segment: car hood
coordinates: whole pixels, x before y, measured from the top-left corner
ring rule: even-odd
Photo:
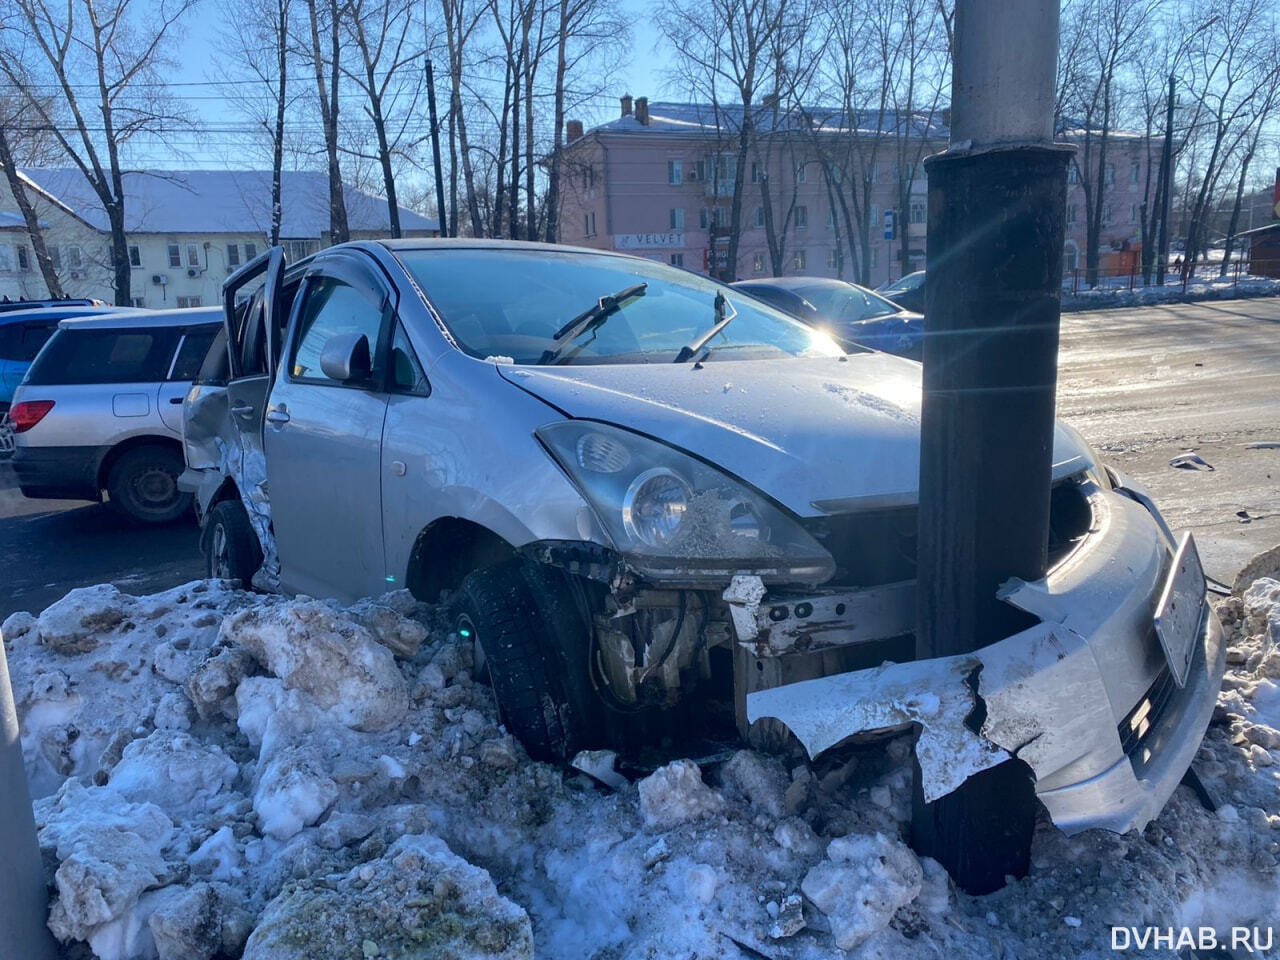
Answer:
[[[916,502],[918,489],[921,369],[918,364],[881,353],[855,353],[842,360],[836,358],[709,362],[698,368],[690,364],[630,364],[545,367],[498,365],[500,375],[572,418],[604,421],[655,437],[707,460],[762,491],[800,516],[813,516]],[[1055,478],[1074,472],[1089,464],[1088,449],[1074,432],[1059,424],[1055,437]]]

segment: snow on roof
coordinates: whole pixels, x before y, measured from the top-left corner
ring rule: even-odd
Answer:
[[[271,210],[271,172],[259,170],[155,170],[124,173],[126,230],[130,233],[269,233]],[[282,239],[310,239],[322,236],[329,229],[328,178],[323,172],[287,171],[282,174]],[[102,205],[81,172],[73,168],[26,168],[22,172],[44,192],[97,230],[109,231],[109,222]],[[384,232],[389,230],[387,202],[348,185],[344,191],[350,229],[354,232]],[[439,222],[400,207],[401,229],[409,231],[437,231]]]
[[[883,133],[893,133],[906,124],[914,135],[941,139],[948,136],[948,128],[942,124],[942,110],[935,111],[932,116],[924,112],[898,114],[892,111],[856,111],[851,113],[835,106],[812,106],[779,110],[763,103],[754,107],[753,123],[757,130],[768,132],[814,128],[829,132],[851,132],[870,133],[878,128]],[[738,131],[742,117],[742,106],[738,104],[652,102],[648,104],[649,124],[641,124],[633,113],[593,128],[593,132],[693,134],[712,135]]]

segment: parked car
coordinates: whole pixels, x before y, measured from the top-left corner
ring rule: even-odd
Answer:
[[[160,311],[133,310],[63,321],[33,362],[15,396],[9,415],[15,437],[13,468],[24,496],[34,498],[100,500],[105,490],[112,506],[137,521],[152,523],[172,521],[190,509],[190,497],[177,489],[176,482],[183,469],[181,402],[220,325],[216,307]]]
[[[897,280],[877,287],[875,292],[895,303],[904,309],[923,314],[925,310],[925,280],[926,272],[922,270],[910,273]]]
[[[914,359],[920,359],[923,339],[923,316],[903,309],[864,287],[838,279],[814,277],[780,277],[776,278],[740,281],[732,285],[774,306],[796,319],[821,328],[846,347],[855,344]]]
[[[35,356],[53,334],[60,320],[126,311],[133,308],[120,308],[99,304],[54,302],[53,306],[3,312],[5,308],[15,304],[0,304],[0,414],[7,410],[12,401],[14,393]]]
[[[1040,799],[1064,830],[1139,828],[1156,814],[1186,771],[1210,717],[1223,669],[1221,634],[1190,539],[1176,543],[1156,508],[1137,486],[1106,468],[1080,436],[1061,424],[1055,434],[1049,574],[1037,583],[1009,582],[1000,594],[1034,625],[970,655],[914,660],[916,514],[921,366],[873,350],[846,354],[826,336],[732,287],[643,259],[561,246],[458,240],[343,243],[288,269],[278,247],[247,264],[225,284],[225,329],[186,399],[186,488],[195,492],[209,571],[288,591],[349,600],[403,587],[425,601],[445,601],[455,633],[475,642],[476,676],[489,678],[506,724],[535,757],[566,760],[582,747],[625,747],[732,718],[745,736],[753,721],[774,717],[815,753],[865,731],[917,727],[923,794],[931,800],[1014,753],[1032,767]]]
[[[99,307],[108,306],[107,301],[91,298],[57,298],[22,300],[9,300],[7,297],[0,301],[0,314],[17,311],[23,311],[39,309],[57,309],[71,307]]]

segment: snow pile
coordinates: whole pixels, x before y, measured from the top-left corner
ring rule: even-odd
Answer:
[[[584,772],[533,763],[500,725],[489,688],[473,680],[470,649],[429,626],[433,613],[402,593],[352,606],[252,596],[210,581],[139,599],[102,587],[74,592],[37,618],[16,614],[2,626],[34,785],[39,838],[54,899],[49,923],[58,938],[105,959],[148,958],[459,957],[766,958],[893,957],[1085,956],[1110,954],[1111,926],[1267,924],[1280,908],[1277,874],[1280,744],[1280,583],[1263,580],[1221,607],[1232,644],[1227,689],[1196,766],[1223,806],[1210,814],[1183,788],[1146,832],[1122,837],[1095,831],[1069,840],[1045,821],[1036,834],[1031,875],[986,898],[959,895],[937,863],[917,857],[905,843],[912,773],[907,737],[832,751],[814,763],[734,749],[702,763],[676,758],[634,783],[618,780],[607,754],[583,759]]]
[[[1079,290],[1074,294],[1069,292],[1070,280],[1064,281],[1067,288],[1061,299],[1061,309],[1065,311],[1088,310],[1134,307],[1171,302],[1191,302],[1271,296],[1280,295],[1280,280],[1267,277],[1243,275],[1237,279],[1218,278],[1216,271],[1210,275],[1200,275],[1190,280],[1184,291],[1180,278],[1170,277],[1164,285],[1135,286],[1134,290],[1128,290],[1128,276],[1108,278],[1096,288]]]

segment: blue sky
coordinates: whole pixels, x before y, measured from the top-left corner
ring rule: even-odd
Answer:
[[[167,77],[172,82],[183,85],[175,91],[186,98],[194,115],[206,124],[243,123],[226,100],[227,89],[215,83],[226,75],[221,68],[220,36],[227,13],[224,4],[214,2],[197,5],[186,22],[185,35],[170,55],[177,66]],[[649,28],[653,11],[640,0],[624,0],[623,11],[634,27],[627,60],[617,65],[617,81],[610,85],[594,116],[589,113],[581,117],[588,125],[612,118],[617,110],[617,97],[626,91],[635,96],[661,97],[667,56],[654,48],[654,32]],[[185,156],[174,156],[174,150],[158,144],[134,157],[134,162],[160,166],[203,166],[244,165],[244,161],[237,162],[232,137],[212,131],[202,136],[180,135],[172,138],[172,145]],[[447,91],[438,78],[437,96],[442,103],[447,96]]]

